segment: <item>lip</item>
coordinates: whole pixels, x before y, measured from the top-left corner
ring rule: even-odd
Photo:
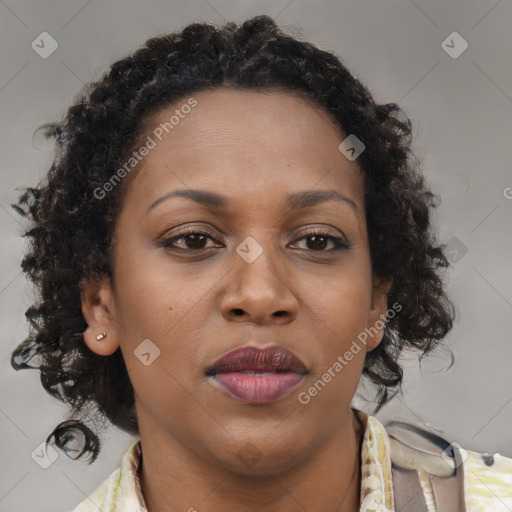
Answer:
[[[216,386],[228,396],[246,404],[265,404],[277,402],[288,395],[299,386],[308,372],[303,362],[288,350],[275,346],[264,349],[246,346],[232,351],[219,359],[204,372]]]

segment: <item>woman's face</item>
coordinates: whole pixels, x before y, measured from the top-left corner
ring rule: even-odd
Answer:
[[[356,340],[386,312],[386,286],[373,283],[364,209],[364,179],[355,161],[349,161],[337,148],[346,137],[324,112],[307,101],[286,93],[219,90],[198,93],[152,115],[147,133],[142,139],[149,149],[140,157],[117,223],[114,268],[115,290],[104,280],[94,300],[82,304],[89,326],[84,336],[90,349],[107,356],[120,345],[134,389],[141,436],[172,440],[204,458],[243,471],[248,469],[239,454],[243,446],[252,446],[262,458],[257,467],[276,468],[299,460],[334,433],[350,412],[350,405],[361,375],[366,351],[376,347],[383,333],[371,334],[349,360],[344,356]],[[292,392],[277,401],[255,404],[231,396],[205,371],[220,357],[243,346],[262,347],[277,346],[291,352],[304,363],[307,373]],[[179,190],[202,191],[195,199],[170,194]],[[310,388],[330,369],[330,380],[309,393]],[[340,356],[344,362],[340,371],[332,370]],[[97,333],[108,332],[104,340],[96,341]]]

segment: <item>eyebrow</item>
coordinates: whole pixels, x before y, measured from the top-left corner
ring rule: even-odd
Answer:
[[[305,191],[292,194],[287,197],[286,206],[290,211],[296,211],[305,208],[315,206],[330,200],[335,200],[344,202],[352,207],[356,214],[358,214],[358,208],[356,203],[339,192],[332,190],[318,190],[316,191]],[[181,189],[168,192],[153,202],[146,211],[146,214],[161,203],[174,197],[180,197],[188,199],[209,207],[220,209],[226,209],[230,203],[229,199],[225,196],[215,193],[202,190],[192,189]]]

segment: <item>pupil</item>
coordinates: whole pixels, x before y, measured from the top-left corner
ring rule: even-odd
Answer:
[[[326,238],[322,236],[311,236],[310,239],[311,240],[313,241],[313,247],[315,244],[316,241],[316,249],[324,249],[325,247],[326,242]],[[320,243],[321,247],[318,246],[318,242],[321,241]]]
[[[187,245],[190,247],[198,249],[198,248],[202,248],[201,245],[202,241],[204,244],[204,235],[200,235],[194,234],[196,235],[187,235]],[[195,243],[197,244],[199,241],[199,247],[197,247],[193,244]]]

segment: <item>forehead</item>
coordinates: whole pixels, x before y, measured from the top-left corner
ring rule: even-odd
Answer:
[[[319,189],[334,189],[358,202],[363,198],[363,176],[357,164],[346,159],[337,148],[345,135],[329,114],[306,99],[290,93],[278,91],[246,91],[227,89],[217,89],[196,93],[161,109],[146,120],[143,141],[150,137],[154,142],[154,146],[143,159],[137,171],[135,192],[144,193],[148,205],[166,191],[176,188],[184,189],[193,188],[208,189],[248,200],[250,191],[257,197],[278,197],[299,191]]]
[[[147,119],[145,124],[149,132],[161,132],[158,142],[159,147],[172,146],[175,152],[214,146],[241,145],[256,150],[261,147],[267,150],[274,149],[276,153],[283,153],[290,148],[300,153],[304,150],[322,145],[326,148],[336,149],[340,139],[344,136],[341,130],[328,113],[308,100],[293,93],[278,91],[258,91],[221,88],[213,90],[203,91],[182,99],[170,106],[164,107]],[[192,98],[195,104],[193,108],[187,107]]]

